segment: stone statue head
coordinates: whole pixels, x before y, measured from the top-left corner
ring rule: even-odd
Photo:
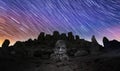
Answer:
[[[66,45],[64,40],[58,40],[55,45],[54,52],[56,54],[65,54],[67,50]]]

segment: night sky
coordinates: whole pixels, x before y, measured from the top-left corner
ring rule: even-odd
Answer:
[[[89,40],[91,39],[92,35],[95,35],[99,43],[102,44],[102,38],[105,36],[112,40],[113,39],[119,40],[120,42],[120,0],[0,0],[0,44],[2,43],[4,39],[10,39],[11,43],[13,44],[14,42],[19,40],[22,41],[26,40],[30,38],[37,38],[37,37],[40,32],[44,32],[48,34],[52,34],[52,32],[56,30],[60,32],[61,33],[67,33],[71,31],[74,35],[78,35],[82,38]]]

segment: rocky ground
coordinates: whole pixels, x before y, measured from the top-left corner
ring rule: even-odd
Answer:
[[[86,57],[82,57],[72,58],[67,62],[64,64],[60,64],[60,62],[58,63],[53,63],[49,60],[42,60],[39,58],[28,58],[30,57],[25,58],[11,57],[4,57],[0,58],[0,71],[120,71],[120,57],[106,57],[90,56],[84,56]]]

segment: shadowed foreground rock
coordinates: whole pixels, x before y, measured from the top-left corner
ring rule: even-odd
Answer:
[[[10,59],[10,58],[8,59],[4,58],[3,60],[1,57],[0,64],[0,70],[3,71],[120,71],[119,64],[120,66],[120,58],[93,58],[95,57],[91,58],[92,57],[88,58],[90,57],[85,57],[83,58],[75,58],[69,62],[67,63],[69,64],[63,65],[57,64],[50,62],[52,61],[46,60],[40,60],[31,58],[27,58],[19,59],[20,58],[14,59]]]

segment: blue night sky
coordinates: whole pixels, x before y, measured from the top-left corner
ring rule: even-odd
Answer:
[[[48,34],[52,34],[52,32],[56,30],[60,32],[60,33],[64,33],[73,32],[74,35],[78,35],[82,38],[87,39],[85,40],[90,40],[92,35],[95,35],[99,43],[102,44],[102,38],[105,36],[112,40],[113,39],[119,40],[120,41],[120,0],[0,0],[0,42],[1,44],[4,40],[5,39],[10,39],[12,45],[15,41],[22,40],[20,41],[26,40],[29,38],[37,38],[37,37],[40,32],[44,32]]]

